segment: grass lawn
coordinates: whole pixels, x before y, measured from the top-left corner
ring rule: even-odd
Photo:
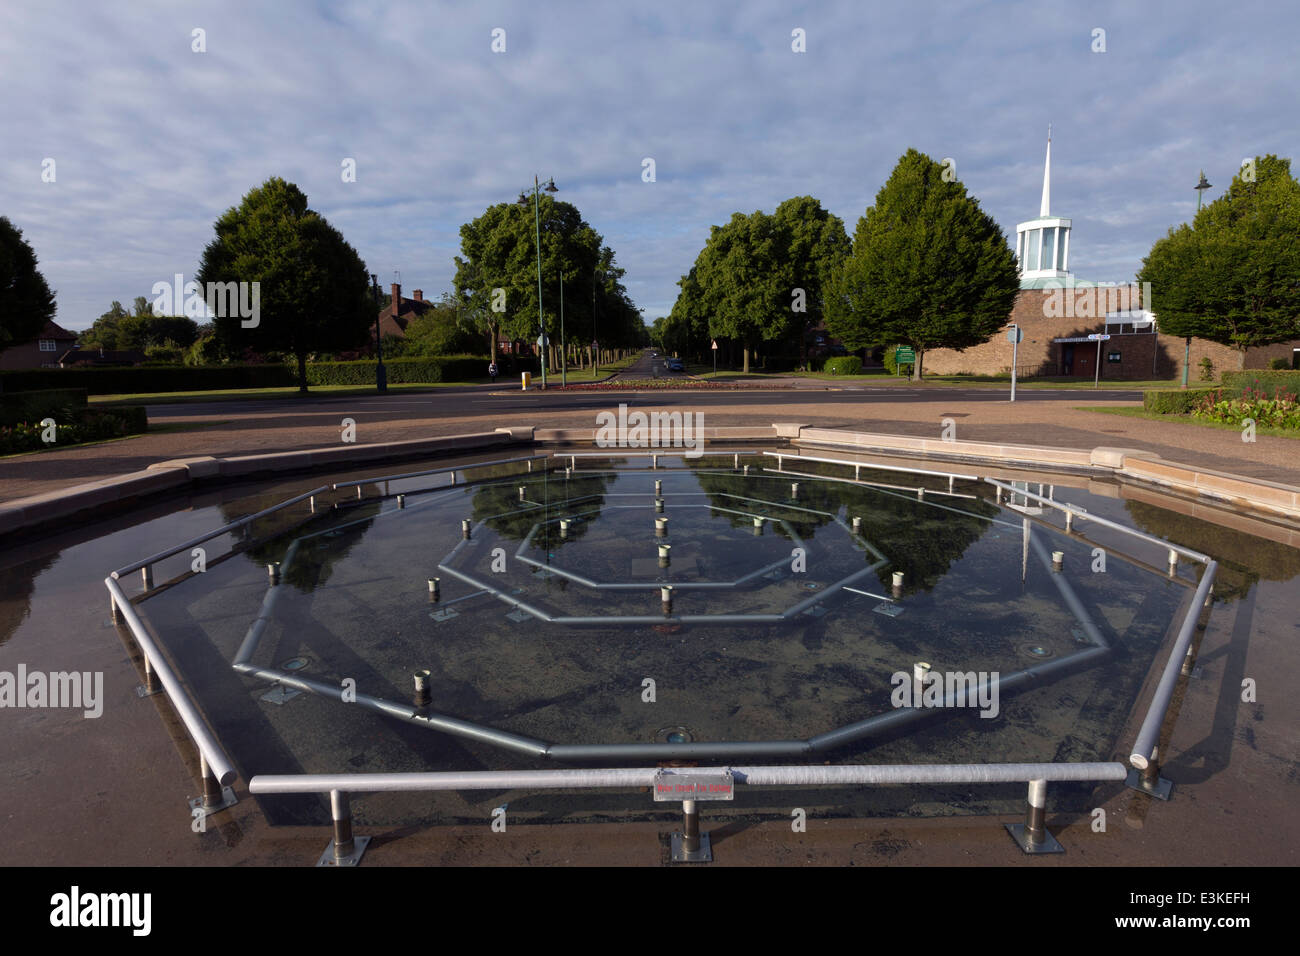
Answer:
[[[1228,423],[1210,421],[1183,414],[1164,414],[1147,411],[1144,407],[1120,406],[1118,407],[1077,407],[1076,410],[1095,412],[1165,422],[1184,423],[1199,426],[1241,433],[1241,426]],[[1300,440],[1300,432],[1268,426],[1257,426],[1256,434]]]

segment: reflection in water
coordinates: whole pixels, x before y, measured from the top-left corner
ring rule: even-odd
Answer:
[[[58,553],[35,559],[19,562],[11,566],[0,568],[0,646],[8,641],[18,628],[29,616],[31,600],[35,590],[36,578],[51,567],[58,558]]]

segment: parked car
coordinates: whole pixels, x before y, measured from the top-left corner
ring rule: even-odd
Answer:
[[[684,362],[678,358],[669,358],[665,360],[665,367],[671,371],[684,372]]]

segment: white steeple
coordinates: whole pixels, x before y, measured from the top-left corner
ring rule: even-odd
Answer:
[[[1046,152],[1046,156],[1040,210],[1040,217],[1045,218],[1049,217],[1050,195],[1050,170],[1051,148],[1051,128],[1049,124]]]
[[[1073,284],[1073,278],[1068,270],[1069,239],[1072,220],[1055,216],[1050,213],[1050,191],[1051,129],[1049,125],[1039,217],[1018,224],[1016,253],[1020,266],[1022,288],[1042,288],[1057,285],[1064,287]]]

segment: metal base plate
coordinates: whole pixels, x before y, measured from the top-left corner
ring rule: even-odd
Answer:
[[[277,685],[260,697],[262,701],[278,705],[282,705],[302,693],[300,690],[282,685]]]
[[[1150,788],[1145,785],[1141,772],[1135,768],[1130,768],[1126,780],[1126,786],[1130,789],[1143,793],[1163,801],[1168,801],[1172,792],[1173,782],[1167,778],[1159,777],[1155,788]]]
[[[206,807],[202,806],[202,797],[193,797],[187,798],[187,804],[193,816],[194,809],[202,809],[204,818],[236,804],[238,801],[232,788],[226,785],[222,790],[222,801],[214,806]]]
[[[441,608],[430,613],[429,617],[434,620],[440,622],[446,621],[458,617],[460,613],[450,608]]]
[[[672,834],[671,843],[671,861],[675,863],[688,862],[692,863],[703,862],[712,862],[711,844],[709,835],[705,832],[700,835],[699,849],[693,853],[688,853],[684,847],[684,835],[679,831]]]
[[[333,840],[328,844],[317,863],[316,867],[350,867],[358,865],[372,837],[365,836],[353,836],[354,848],[352,853],[346,857],[340,858],[335,857]]]
[[[1042,842],[1035,844],[1029,841],[1028,834],[1023,823],[1004,825],[1022,851],[1027,854],[1032,855],[1055,853],[1065,853],[1064,849],[1048,830],[1044,829],[1044,838]]]
[[[874,612],[893,618],[899,616],[904,610],[902,606],[898,604],[889,602],[884,602],[873,608]]]
[[[532,615],[520,609],[516,609],[505,615],[506,618],[517,623],[522,623],[532,619]]]
[[[137,697],[144,698],[157,695],[164,692],[164,688],[160,684],[156,689],[150,690],[146,685],[138,685],[136,689]]]

